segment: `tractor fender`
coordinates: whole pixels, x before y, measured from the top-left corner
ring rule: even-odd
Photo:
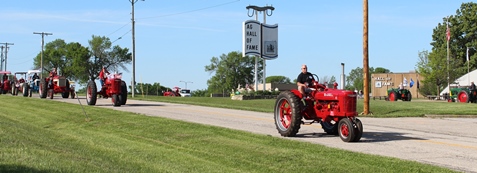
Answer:
[[[299,98],[299,99],[303,99],[301,98],[303,97],[299,90],[293,89],[289,91],[293,93],[291,94],[293,94]]]

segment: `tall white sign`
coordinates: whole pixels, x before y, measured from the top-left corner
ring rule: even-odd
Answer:
[[[262,43],[263,47],[262,52],[262,58],[267,60],[271,60],[277,58],[278,56],[278,24],[272,25],[262,24]]]
[[[260,48],[261,44],[260,43],[261,39],[260,32],[261,25],[258,21],[254,20],[248,20],[243,23],[243,56],[252,55],[260,56]]]

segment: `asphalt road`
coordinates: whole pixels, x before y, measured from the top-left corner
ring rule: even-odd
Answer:
[[[477,137],[476,133],[477,119],[473,118],[373,118],[359,117],[363,124],[364,132],[360,142],[354,143],[345,143],[337,136],[326,135],[319,124],[303,125],[297,137],[286,139],[304,141],[357,152],[393,157],[407,160],[411,160],[450,168],[457,171],[477,173]],[[281,137],[274,126],[273,113],[264,113],[198,106],[133,100],[129,99],[126,105],[119,107],[112,107],[110,99],[98,99],[96,106],[115,110],[133,112],[151,116],[156,116],[191,122],[211,125],[240,130],[277,137]],[[78,99],[61,99],[57,97],[53,100],[78,104]],[[86,105],[86,99],[80,98],[81,104]]]

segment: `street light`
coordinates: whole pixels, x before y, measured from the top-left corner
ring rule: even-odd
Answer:
[[[345,67],[345,63],[341,63],[342,68],[341,81],[340,80],[341,85],[341,89],[344,89],[345,81],[345,75],[344,71]]]
[[[184,82],[185,84],[185,88],[183,89],[187,89],[187,83],[192,83],[194,82],[186,81],[178,81],[180,82]]]
[[[132,8],[132,27],[132,96],[134,99],[135,93],[135,28],[134,11],[134,4],[139,0],[128,0],[131,2]],[[145,0],[140,0],[143,1]]]

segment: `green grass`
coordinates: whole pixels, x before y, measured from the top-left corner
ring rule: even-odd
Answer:
[[[136,114],[91,106],[85,106],[88,118],[84,115],[80,105],[58,102],[46,99],[29,98],[0,95],[0,103],[1,107],[0,122],[0,172],[162,172],[306,172],[392,172],[453,172],[447,169],[415,162],[386,157],[370,155],[331,148],[320,145],[234,130]]]
[[[460,117],[465,116],[477,118],[477,104],[472,103],[450,103],[442,101],[432,101],[425,99],[414,99],[410,102],[398,101],[392,102],[381,100],[372,100],[371,98],[369,105],[371,114],[365,116],[370,117],[377,117],[381,118],[386,117],[422,117],[426,115],[444,115],[450,117]],[[152,96],[144,96],[138,95],[133,99],[152,101],[188,104],[235,109],[263,112],[268,112],[272,113],[274,109],[275,99],[270,99],[242,100],[243,101],[236,100],[232,100],[228,97],[213,98],[209,97],[174,97]],[[359,99],[357,103],[357,112],[362,114],[364,101],[363,99]]]

